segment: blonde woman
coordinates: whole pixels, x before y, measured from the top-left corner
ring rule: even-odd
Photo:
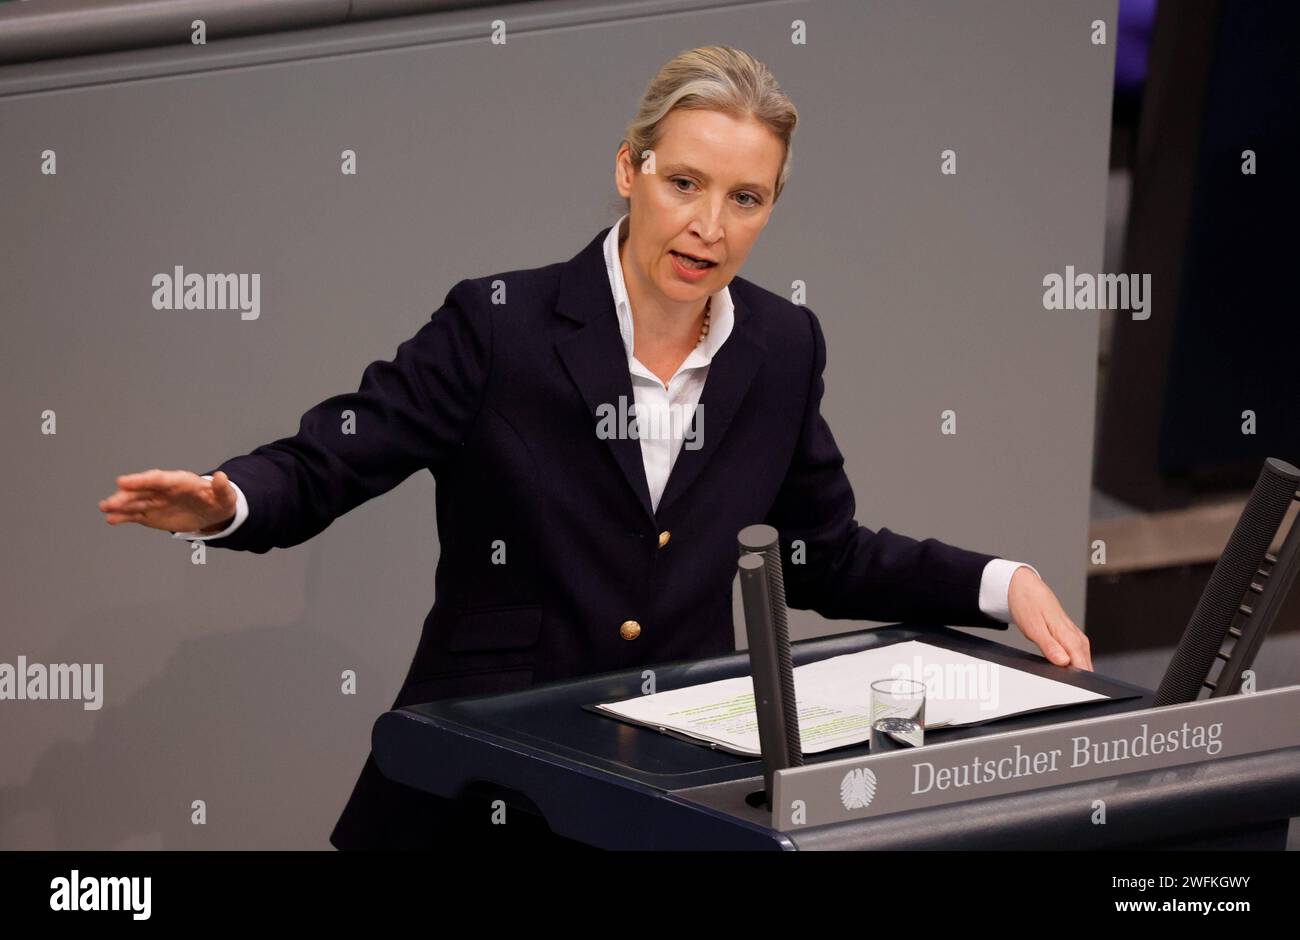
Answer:
[[[798,540],[803,562],[785,566],[787,603],[831,617],[1003,627],[1012,619],[1055,663],[1091,669],[1088,643],[1033,568],[947,544],[859,526],[841,454],[820,412],[826,344],[814,313],[737,276],[788,182],[796,109],[765,66],[743,51],[712,45],[676,55],[652,80],[615,156],[615,184],[628,212],[566,262],[461,281],[392,360],[370,363],[356,392],[334,396],[304,413],[298,433],[228,460],[209,474],[155,470],[118,477],[118,490],[100,504],[109,524],[135,522],[216,546],[261,553],[300,544],[358,505],[426,468],[435,476],[440,553],[433,606],[396,706],[448,697],[498,692],[590,673],[721,654],[734,649],[731,596],[738,530],[760,520],[778,528],[785,558]],[[330,839],[339,848],[445,845],[451,837],[498,838],[485,807],[462,808],[383,778],[371,756]],[[344,410],[355,412],[355,434],[340,431]]]

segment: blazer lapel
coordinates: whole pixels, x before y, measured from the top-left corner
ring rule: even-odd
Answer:
[[[611,227],[607,227],[563,266],[555,312],[580,326],[554,343],[558,354],[591,413],[591,433],[596,434],[600,408],[612,408],[616,419],[633,406],[634,396],[603,253],[603,242]],[[689,450],[684,442],[669,477],[657,512],[662,515],[691,485],[711,459],[743,401],[763,359],[764,345],[754,313],[740,298],[733,279],[731,291],[735,320],[732,332],[712,360],[693,426],[699,447]],[[639,440],[619,433],[604,439],[621,471],[650,521],[654,521]]]
[[[661,516],[683,495],[718,450],[722,439],[745,398],[763,358],[764,347],[751,311],[739,297],[733,279],[731,294],[735,319],[732,331],[711,361],[700,402],[693,419],[694,439],[700,446],[692,450],[684,443],[674,463],[658,508]]]
[[[590,433],[596,436],[601,408],[612,409],[616,421],[633,407],[634,398],[625,349],[618,327],[617,316],[603,256],[603,240],[611,227],[606,227],[577,255],[566,264],[561,276],[555,312],[581,325],[555,342],[555,348],[588,408],[591,416]],[[654,520],[639,440],[617,433],[604,439],[632,491],[648,518]]]

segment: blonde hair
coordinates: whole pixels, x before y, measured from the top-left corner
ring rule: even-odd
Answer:
[[[764,64],[747,53],[724,45],[711,45],[682,52],[661,67],[644,91],[635,116],[627,126],[620,145],[627,143],[634,166],[660,142],[662,121],[675,109],[718,111],[739,119],[753,117],[773,132],[783,143],[785,154],[775,185],[773,205],[779,197],[790,174],[792,154],[791,144],[798,118],[794,105]],[[630,200],[622,199],[625,209],[630,209]]]

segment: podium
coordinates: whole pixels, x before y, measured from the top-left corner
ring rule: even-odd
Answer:
[[[1069,849],[1284,849],[1290,817],[1300,816],[1300,747],[1287,747],[1078,782],[809,827],[776,827],[762,800],[762,760],[733,754],[596,713],[583,706],[641,695],[642,668],[539,685],[517,692],[437,701],[388,711],[374,725],[371,745],[379,768],[390,779],[450,799],[470,788],[504,800],[512,812],[539,812],[553,833],[597,847],[622,850]],[[925,751],[930,745],[1149,709],[1155,697],[1151,690],[1086,671],[1056,667],[1035,655],[942,626],[897,624],[793,643],[795,665],[909,640],[919,640],[1111,696],[1109,700],[1076,704],[962,727],[927,730]],[[654,667],[658,691],[749,674],[746,651],[724,656]],[[866,743],[804,757],[805,767],[869,754]],[[1090,824],[1088,809],[1101,800],[1115,824]]]

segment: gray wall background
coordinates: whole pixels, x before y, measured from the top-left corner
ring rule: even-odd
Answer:
[[[259,556],[213,549],[199,568],[185,543],[137,526],[107,527],[96,507],[121,473],[157,467],[201,470],[296,430],[298,415],[329,395],[356,388],[363,368],[413,333],[458,279],[567,259],[619,214],[611,170],[621,131],[653,71],[679,50],[718,41],[744,48],[770,65],[801,111],[791,182],[742,275],[784,295],[801,278],[830,343],[825,414],[846,456],[862,523],[1033,562],[1082,626],[1098,324],[1095,312],[1043,310],[1041,279],[1048,271],[1101,270],[1116,0],[950,3],[930,1],[526,4],[0,69],[0,175],[8,244],[3,254],[5,475],[11,496],[0,557],[5,596],[0,661],[104,663],[105,707],[88,712],[77,702],[0,701],[0,848],[322,847],[365,758],[372,722],[396,694],[430,602],[437,553],[432,477],[420,473],[300,547]],[[236,312],[152,310],[150,277],[180,263],[189,271],[261,273],[262,317],[244,323]],[[799,637],[857,627],[796,614]],[[511,29],[506,46],[490,45],[487,24],[500,15]],[[359,176],[340,175],[339,152],[357,150]],[[341,670],[358,670],[359,695],[340,695]],[[58,176],[38,173],[43,149],[58,151]],[[958,176],[938,172],[943,149],[958,151]],[[1092,20],[1108,22],[1109,45],[1090,44]],[[940,435],[940,413],[957,410],[958,434]],[[790,44],[791,20],[807,22],[808,45]],[[39,433],[43,410],[58,412],[58,435]],[[190,825],[194,799],[207,801],[207,826]],[[990,636],[1031,648],[1015,630]]]

